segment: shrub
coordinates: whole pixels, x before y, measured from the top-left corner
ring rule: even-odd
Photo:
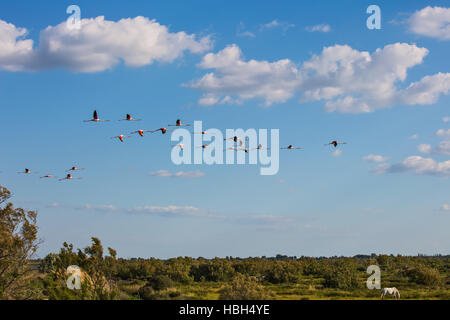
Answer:
[[[220,292],[219,300],[268,300],[273,298],[273,294],[258,283],[254,280],[247,276],[238,273],[232,280],[230,285],[225,286]]]
[[[430,286],[434,286],[436,287],[441,285],[442,284],[442,280],[438,270],[428,267],[421,265],[408,270],[407,273],[408,277],[413,281],[418,284],[420,284]]]
[[[146,286],[148,286],[155,290],[164,290],[173,286],[173,282],[172,281],[168,276],[163,275],[159,275],[152,278],[147,282]]]
[[[330,288],[347,289],[354,289],[358,287],[358,283],[356,269],[340,264],[335,264],[325,271],[324,278],[325,279],[324,283],[324,287]]]
[[[267,275],[266,279],[270,282],[274,284],[285,283],[294,283],[298,282],[299,277],[302,272],[301,264],[295,262],[293,263],[282,261],[278,261],[267,271]]]

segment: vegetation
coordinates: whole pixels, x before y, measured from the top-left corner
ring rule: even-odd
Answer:
[[[29,284],[33,280],[32,271],[29,267],[29,261],[38,248],[36,218],[38,214],[34,211],[27,211],[21,208],[14,208],[13,204],[8,201],[11,196],[11,192],[5,188],[0,186],[0,299],[30,299],[34,297],[39,297],[39,290]]]
[[[272,292],[257,282],[254,278],[237,273],[232,280],[230,284],[221,289],[219,299],[224,300],[269,300],[274,298],[275,296]]]
[[[166,260],[154,259],[119,259],[115,250],[108,247],[108,255],[104,254],[103,246],[99,238],[91,237],[91,245],[75,251],[72,244],[64,243],[58,253],[50,253],[43,259],[31,260],[38,247],[36,220],[36,212],[13,207],[12,203],[6,203],[11,193],[0,186],[0,299],[90,299],[235,299],[239,300],[256,299],[380,299],[380,291],[366,289],[366,281],[369,276],[366,272],[368,265],[378,265],[381,269],[381,287],[397,287],[400,291],[402,299],[450,299],[450,256],[361,255],[350,257],[291,257],[280,255],[275,257],[239,258],[226,257],[213,259],[181,257]],[[80,289],[69,289],[72,279],[74,272],[79,272]]]

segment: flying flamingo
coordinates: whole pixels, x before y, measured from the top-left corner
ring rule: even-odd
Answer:
[[[126,114],[126,118],[124,119],[118,120],[121,121],[140,121],[143,119],[137,119],[131,118],[133,117],[129,114]]]
[[[299,147],[294,147],[291,145],[287,146],[289,147],[280,148],[283,149],[291,150],[302,149]]]
[[[271,148],[263,148],[262,144],[259,144],[258,147],[253,149],[254,150],[268,150]]]
[[[226,138],[223,140],[233,140],[235,142],[239,141],[237,140],[242,140],[242,138],[237,136],[235,136],[230,138]],[[246,140],[248,140],[247,138]]]
[[[143,137],[145,132],[153,132],[150,130],[138,130],[130,133],[131,134],[138,134],[142,137]]]
[[[96,110],[94,110],[93,115],[93,119],[89,120],[84,120],[84,122],[108,122],[111,120],[103,120],[99,119],[98,114]]]
[[[247,154],[248,150],[247,148],[241,148],[231,147],[226,149],[227,150],[241,151],[245,151]]]
[[[207,144],[205,144],[199,147],[196,148],[200,148],[204,149],[210,145]]]
[[[178,145],[174,145],[173,148],[178,147],[182,150],[184,150],[184,145],[182,144],[176,144]]]
[[[120,134],[120,135],[112,137],[110,138],[113,139],[118,138],[121,142],[125,142],[124,141],[125,138],[129,138],[132,136],[126,136],[122,134]]]
[[[329,143],[324,145],[324,146],[333,145],[335,148],[339,145],[343,145],[348,143],[344,142],[339,142],[336,140],[333,141]]]
[[[59,177],[50,174],[46,174],[48,175],[45,175],[41,177],[40,178],[40,179],[47,178],[57,178]]]
[[[154,133],[158,131],[161,131],[162,134],[164,134],[168,131],[172,131],[173,130],[169,130],[166,128],[161,128],[151,131],[150,132]]]
[[[85,168],[79,168],[75,166],[71,167],[68,171],[67,169],[66,172],[74,171],[85,170]]]
[[[25,170],[21,172],[17,172],[20,174],[33,174],[31,173],[35,174],[39,172],[31,172],[31,170],[27,168],[25,168]]]
[[[59,179],[59,181],[68,180],[80,180],[83,178],[74,178],[70,173],[68,174],[67,174],[65,178]]]
[[[167,126],[174,126],[178,127],[185,126],[190,126],[190,124],[182,124],[180,119],[177,119],[176,122],[176,124],[170,124]]]

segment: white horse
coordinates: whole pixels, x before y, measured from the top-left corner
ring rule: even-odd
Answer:
[[[387,294],[393,295],[395,299],[400,299],[400,294],[397,288],[393,287],[391,288],[383,288],[381,291],[381,300]]]

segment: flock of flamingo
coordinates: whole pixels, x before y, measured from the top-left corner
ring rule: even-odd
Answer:
[[[124,143],[124,139],[132,137],[132,135],[139,134],[142,138],[145,133],[155,133],[160,131],[163,135],[170,131],[174,131],[164,127],[153,130],[146,130],[140,129],[129,133],[128,135],[120,134],[110,138],[113,139],[118,139]],[[47,174],[40,177],[40,179],[48,179],[55,178],[60,181],[71,180],[79,180],[83,178],[72,176],[72,172],[83,170],[86,168],[80,168],[76,166],[73,166],[66,171],[65,177],[61,178],[52,174]],[[233,140],[236,145],[227,149],[227,150],[231,150],[248,152],[250,150],[244,146],[244,141],[246,138],[235,136],[230,138],[226,138],[223,140]],[[100,119],[96,110],[94,110],[92,119],[82,121],[85,122],[110,122],[110,120],[106,120]],[[187,127],[191,124],[183,124],[180,119],[177,119],[175,124],[169,124],[168,127]],[[324,145],[327,146],[332,145],[335,149],[339,145],[348,144],[345,142],[341,142],[334,140]],[[142,119],[134,119],[131,114],[126,114],[126,118],[117,121],[141,121]],[[26,175],[39,173],[40,172],[35,172],[25,167],[25,170],[17,173]],[[295,147],[291,144],[286,147],[279,148],[283,150],[299,150],[303,148],[299,147]],[[251,150],[270,150],[270,148],[264,148],[260,143],[257,147]],[[184,147],[183,144],[178,144],[172,147],[179,147],[182,151]],[[194,132],[194,134],[199,134],[206,135],[206,130],[201,132]],[[208,144],[198,147],[204,149],[208,147]]]

